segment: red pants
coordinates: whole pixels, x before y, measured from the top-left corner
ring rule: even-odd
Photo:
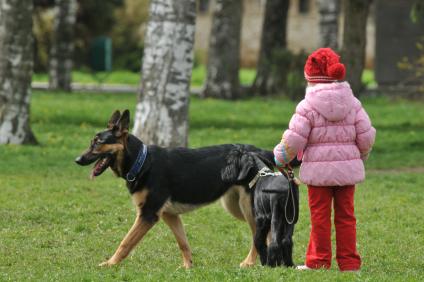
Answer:
[[[336,233],[336,259],[339,266],[340,270],[359,270],[361,265],[361,259],[356,249],[356,219],[354,215],[354,196],[355,186],[331,187],[317,187],[308,185],[308,196],[311,215],[311,228],[310,239],[306,255],[306,265],[311,268],[330,268],[332,256],[331,237],[331,205],[334,197],[334,210],[335,212],[334,221]]]

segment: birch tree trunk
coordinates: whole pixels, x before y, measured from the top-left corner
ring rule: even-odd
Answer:
[[[340,11],[340,0],[318,0],[318,6],[320,15],[320,19],[319,23],[320,27],[320,47],[329,47],[334,50],[338,50],[338,19]]]
[[[283,52],[287,47],[287,24],[289,4],[289,0],[267,0],[266,2],[264,20],[262,28],[261,42],[261,46],[257,68],[257,73],[253,84],[251,90],[253,94],[266,96],[266,95],[275,93],[279,81],[281,82],[286,74],[276,73],[273,70],[273,64],[277,63],[276,56],[279,56],[278,52]]]
[[[371,3],[371,0],[346,0],[344,3],[344,30],[343,39],[342,58],[343,62],[346,66],[346,79],[350,84],[354,94],[358,96],[363,89],[362,78],[362,73],[365,65],[366,39],[366,30],[367,20]]]
[[[240,93],[239,71],[240,57],[240,42],[242,14],[242,0],[217,0],[214,6],[212,23],[212,27],[209,44],[207,68],[207,76],[202,95],[206,97],[212,97],[226,99],[236,99]]]
[[[58,0],[55,8],[55,12],[52,45],[50,50],[49,63],[49,89],[58,89],[67,91],[71,91],[72,73],[74,42],[74,33],[77,9],[77,0]]]
[[[143,60],[141,88],[137,103],[133,133],[147,143],[173,147],[182,146],[187,146],[188,140],[188,120],[189,92],[193,62],[193,53],[195,29],[196,5],[196,0],[151,0],[149,11],[150,17],[148,22]]]
[[[19,0],[0,0],[0,144],[35,144],[36,140],[30,128],[29,119],[31,88],[31,79],[33,68],[33,45],[32,22],[33,2],[29,0],[25,1]]]

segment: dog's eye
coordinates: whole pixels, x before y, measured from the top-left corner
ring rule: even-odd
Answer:
[[[96,138],[93,140],[92,140],[91,144],[92,146],[97,145],[103,144],[105,142],[100,139]]]

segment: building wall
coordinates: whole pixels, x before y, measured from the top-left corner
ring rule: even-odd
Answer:
[[[300,12],[300,0],[291,0],[290,5],[288,23],[288,36],[287,40],[289,49],[296,52],[303,50],[310,52],[320,47],[319,44],[319,14],[316,1],[310,0],[306,0],[308,8],[305,12]],[[241,67],[255,67],[260,49],[260,41],[265,4],[265,0],[243,0],[243,10],[241,48]],[[200,62],[205,63],[207,58],[207,52],[211,27],[212,15],[214,0],[209,0],[209,7],[205,12],[199,11],[197,15],[195,46],[196,59]],[[368,22],[367,30],[366,67],[373,67],[375,43],[375,27],[373,13],[372,12]],[[339,24],[339,45],[341,47],[343,27],[343,16],[341,14]]]
[[[260,40],[265,1],[257,0],[243,0],[243,12],[241,37],[241,65],[244,67],[255,67],[260,47]],[[209,3],[207,11],[198,11],[196,22],[195,49],[196,59],[203,63],[206,63],[207,57],[207,53],[209,42],[209,37],[211,29],[212,17],[212,13],[215,2],[214,0],[209,0]]]

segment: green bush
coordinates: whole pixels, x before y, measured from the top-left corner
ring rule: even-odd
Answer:
[[[89,47],[95,37],[102,36],[106,36],[111,37],[112,41],[113,59],[113,68],[119,70],[129,70],[135,72],[139,72],[143,53],[144,29],[144,24],[147,20],[148,14],[148,1],[128,0],[115,0],[111,1],[91,0],[78,1],[79,4],[75,29],[75,36],[74,65],[75,69],[81,69],[89,67]],[[34,70],[37,72],[47,72],[48,68],[48,56],[50,48],[53,28],[54,15],[52,6],[41,6],[35,8],[34,19],[34,27],[35,47]]]
[[[115,11],[115,16],[116,24],[113,28],[111,34],[113,45],[113,68],[119,70],[129,70],[133,72],[139,72],[141,68],[141,62],[143,54],[144,32],[145,26],[148,16],[148,1],[129,0],[125,0],[123,6]]]
[[[48,56],[51,44],[53,27],[53,17],[54,15],[51,8],[42,6],[36,6],[34,10],[33,17],[34,51],[34,72],[48,72]]]

